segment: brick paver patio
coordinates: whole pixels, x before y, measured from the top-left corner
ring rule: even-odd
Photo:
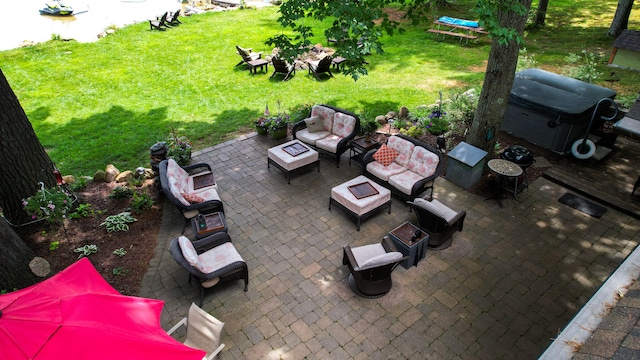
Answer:
[[[267,149],[278,143],[265,137],[250,135],[195,153],[193,162],[208,162],[215,172],[233,242],[249,266],[249,292],[243,292],[241,280],[206,294],[203,308],[226,323],[222,341],[226,344],[221,359],[388,359],[392,358],[441,359],[533,359],[539,356],[563,327],[606,279],[638,244],[638,221],[611,209],[599,220],[560,204],[558,200],[567,190],[540,177],[514,200],[505,200],[503,208],[479,195],[472,194],[441,178],[436,180],[435,197],[452,208],[467,210],[464,231],[455,234],[452,247],[441,251],[430,251],[417,267],[395,269],[392,292],[379,299],[358,298],[349,288],[347,282],[348,271],[342,264],[342,246],[378,242],[387,232],[405,221],[415,222],[415,216],[399,199],[394,199],[391,214],[384,212],[364,222],[358,233],[354,221],[338,209],[328,210],[330,188],[360,174],[359,165],[349,166],[345,155],[339,168],[327,158],[321,159],[320,174],[313,170],[292,179],[290,185],[277,169],[267,170]],[[169,256],[168,242],[180,234],[184,222],[175,208],[166,204],[157,252],[143,281],[140,295],[165,300],[163,327],[167,328],[186,314],[189,304],[197,299],[195,288],[187,282],[187,273]],[[185,235],[192,236],[187,226]]]

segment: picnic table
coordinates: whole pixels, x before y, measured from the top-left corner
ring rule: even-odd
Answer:
[[[473,40],[477,40],[479,34],[487,34],[483,27],[479,27],[478,22],[444,16],[433,22],[437,28],[428,29],[427,31],[435,34],[436,41],[443,41],[447,35],[451,36],[458,37],[461,45],[466,45],[470,39]]]

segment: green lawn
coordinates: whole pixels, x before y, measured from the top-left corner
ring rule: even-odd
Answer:
[[[235,52],[235,44],[270,53],[272,49],[263,44],[267,37],[281,31],[276,22],[276,6],[258,10],[246,10],[204,14],[180,19],[183,25],[163,32],[150,31],[147,23],[132,25],[94,43],[52,41],[32,47],[0,52],[0,66],[19,99],[41,142],[64,174],[89,175],[111,162],[122,170],[148,165],[150,145],[166,139],[172,125],[193,141],[196,149],[214,145],[240,132],[249,130],[253,120],[262,113],[266,104],[275,112],[279,101],[283,110],[310,103],[327,103],[371,116],[382,114],[405,105],[411,109],[421,104],[434,103],[440,91],[452,88],[464,90],[481,86],[490,45],[489,38],[462,48],[456,41],[436,42],[427,31],[429,24],[413,27],[407,24],[405,33],[385,39],[385,54],[369,56],[368,75],[355,82],[351,78],[338,74],[327,81],[318,81],[301,70],[287,82],[269,79],[270,73],[253,75],[243,66],[235,67],[240,58]],[[612,40],[605,35],[617,1],[609,0],[596,4],[581,0],[558,0],[550,4],[547,28],[528,31],[526,46],[539,62],[540,67],[560,73],[566,54],[584,49],[601,52],[608,58]],[[639,72],[607,68],[602,64],[602,72],[614,71],[620,80],[613,85],[620,94],[633,94],[640,88]],[[466,10],[471,1],[463,1],[445,11],[448,16],[471,17]],[[637,28],[640,23],[640,11],[634,11],[629,28]],[[314,42],[326,44],[326,39],[319,35]],[[321,30],[322,24],[310,22]],[[612,86],[602,80],[599,85]]]

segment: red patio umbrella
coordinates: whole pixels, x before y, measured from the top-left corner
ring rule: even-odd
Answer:
[[[43,360],[48,359],[85,359],[98,360],[151,359],[156,360],[169,359],[201,360],[206,352],[188,347],[169,336],[160,326],[160,316],[164,301],[121,295],[103,279],[87,258],[83,258],[54,276],[30,287],[0,296],[0,359],[14,360],[29,359]]]

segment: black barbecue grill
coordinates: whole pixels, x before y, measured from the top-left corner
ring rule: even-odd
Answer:
[[[526,170],[535,162],[532,152],[525,147],[518,145],[511,145],[502,152],[501,158],[515,163],[521,167],[523,171],[524,183],[527,188],[528,186],[528,178]]]

